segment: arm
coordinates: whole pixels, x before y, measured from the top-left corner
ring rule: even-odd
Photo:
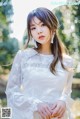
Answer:
[[[5,93],[6,93],[7,99],[7,105],[10,107],[14,107],[21,110],[25,109],[31,105],[35,106],[34,109],[35,107],[36,109],[36,104],[39,102],[41,101],[37,99],[33,99],[32,97],[29,99],[28,100],[25,94],[24,96],[24,94],[21,90],[21,82],[22,78],[21,75],[22,77],[21,72],[21,64],[22,52],[20,51],[19,50],[15,57],[13,63],[9,77]]]
[[[70,108],[73,102],[72,98],[71,97],[72,88],[73,74],[73,63],[71,57],[70,60],[69,58],[67,62],[65,62],[67,67],[69,68],[68,74],[67,77],[67,81],[66,82],[62,93],[61,96],[57,101],[52,107],[54,109],[52,113],[52,115],[53,117],[58,116],[60,118],[62,118],[64,115],[67,107],[68,111],[70,117]]]
[[[67,65],[69,68],[68,74],[67,81],[64,88],[61,96],[59,100],[61,100],[65,102],[67,107],[69,106],[70,108],[73,102],[73,99],[71,98],[72,88],[73,74],[73,60],[71,58]]]

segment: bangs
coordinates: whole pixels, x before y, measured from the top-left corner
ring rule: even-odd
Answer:
[[[53,13],[49,10],[47,8],[43,8],[41,7],[39,8],[38,8],[29,13],[28,17],[27,18],[27,25],[28,39],[32,38],[31,37],[31,33],[30,26],[33,18],[36,17],[48,27],[50,31],[54,31],[55,28],[56,30],[58,26],[58,22],[57,19]]]
[[[28,15],[27,22],[28,29],[30,29],[30,25],[33,18],[36,17],[42,22],[50,29],[52,29],[51,25],[52,27],[51,23],[50,25],[51,22],[48,17],[48,13],[44,13],[47,12],[40,9],[36,9],[38,10],[34,10]]]

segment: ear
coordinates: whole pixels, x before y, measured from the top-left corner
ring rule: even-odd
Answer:
[[[53,31],[51,31],[51,37],[53,35]]]
[[[56,29],[55,29],[51,31],[51,35],[55,35],[56,31]]]
[[[54,36],[56,32],[52,32],[51,36],[53,37]]]

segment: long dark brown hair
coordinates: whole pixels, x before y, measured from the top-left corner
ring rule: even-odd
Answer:
[[[38,8],[29,13],[28,17],[27,18],[27,28],[28,36],[28,40],[25,46],[26,49],[28,46],[28,44],[31,38],[31,32],[30,27],[31,19],[32,21],[33,17],[36,17],[44,23],[50,30],[50,31],[54,31],[54,28],[56,30],[55,35],[53,39],[53,43],[51,45],[51,50],[54,57],[54,59],[51,64],[50,67],[50,71],[55,74],[56,72],[55,67],[58,61],[62,62],[61,63],[62,68],[66,70],[66,68],[63,63],[63,53],[66,53],[66,49],[64,45],[60,39],[59,39],[57,34],[58,24],[58,20],[54,14],[50,10],[46,8],[41,7],[39,8]],[[36,43],[38,47],[39,50],[41,44],[37,42]]]

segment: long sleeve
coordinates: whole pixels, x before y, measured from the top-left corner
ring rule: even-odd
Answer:
[[[18,51],[14,59],[12,67],[10,73],[6,89],[5,94],[6,92],[7,100],[7,105],[8,107],[12,107],[13,109],[13,107],[18,109],[21,110],[25,109],[31,105],[33,104],[35,107],[37,103],[41,101],[37,99],[33,99],[31,96],[31,98],[27,98],[26,96],[23,92],[20,87],[21,87],[22,78],[21,71],[21,65],[22,51],[20,51],[22,50]]]
[[[59,99],[60,100],[64,101],[66,104],[67,108],[70,108],[74,101],[73,100],[71,97],[72,88],[73,74],[73,61],[71,57],[66,64],[68,67],[69,68],[67,80],[64,88],[61,96]]]

